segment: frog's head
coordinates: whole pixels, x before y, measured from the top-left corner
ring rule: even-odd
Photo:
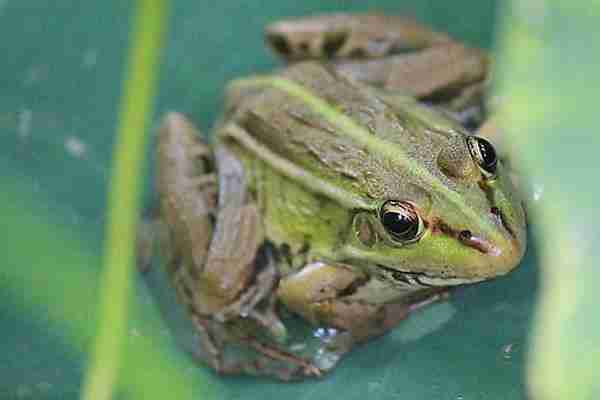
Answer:
[[[236,139],[264,161],[307,193],[330,202],[315,201],[321,214],[314,225],[284,223],[282,218],[276,218],[280,230],[288,232],[286,238],[302,236],[320,256],[372,269],[385,279],[413,280],[418,285],[441,286],[480,281],[504,274],[515,268],[523,255],[526,243],[525,216],[521,201],[510,180],[509,174],[490,143],[483,139],[469,135],[460,124],[431,108],[397,95],[392,96],[352,81],[316,63],[302,63],[286,70],[285,76],[254,81],[270,88],[253,105],[252,112],[245,112],[240,120],[252,139],[261,142],[260,147],[241,134]],[[293,209],[304,218],[311,207],[290,196],[290,201],[277,207],[287,210]]]
[[[479,281],[505,274],[517,266],[524,253],[526,242],[525,212],[505,166],[498,160],[493,146],[485,139],[457,132],[444,138],[445,146],[432,146],[430,154],[420,155],[415,168],[403,176],[404,183],[393,189],[387,188],[384,198],[375,200],[372,210],[361,210],[354,215],[349,237],[343,251],[344,255],[354,260],[365,262],[381,276],[404,283],[426,286],[445,286]]]

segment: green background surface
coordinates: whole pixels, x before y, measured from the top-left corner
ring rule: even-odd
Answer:
[[[6,197],[13,207],[3,207],[10,237],[0,249],[7,256],[6,268],[22,271],[33,279],[56,271],[67,287],[82,285],[72,270],[97,271],[102,242],[105,200],[132,4],[118,0],[99,2],[84,1],[0,0],[0,41],[3,54],[0,77],[0,168],[4,182],[18,187],[22,196],[33,200],[19,205],[16,197]],[[163,341],[184,375],[207,377],[216,397],[230,399],[243,398],[362,399],[368,397],[383,399],[524,399],[524,358],[536,287],[536,255],[531,247],[521,268],[508,277],[459,290],[449,302],[437,304],[412,317],[391,334],[355,350],[326,379],[298,384],[282,384],[268,380],[243,377],[220,378],[182,361],[181,350],[171,341]],[[268,70],[278,63],[262,45],[262,26],[282,16],[305,15],[319,11],[378,10],[411,15],[472,44],[490,48],[494,24],[495,1],[389,1],[215,2],[174,0],[153,126],[166,110],[184,111],[207,133],[220,108],[224,84],[234,77]],[[69,343],[69,336],[41,305],[34,309],[23,307],[23,300],[37,295],[16,289],[0,274],[0,355],[0,398],[72,399],[78,396],[86,358]],[[88,257],[64,258],[73,250],[67,243],[49,246],[36,241],[45,237],[20,220],[46,219],[61,232],[69,232],[86,250]],[[155,332],[168,338],[170,329],[141,317],[132,324],[132,332]],[[88,291],[84,297],[59,299],[87,310],[95,305],[94,291]],[[154,297],[139,283],[136,295],[143,309],[155,310]],[[17,210],[27,212],[27,218],[18,218]]]

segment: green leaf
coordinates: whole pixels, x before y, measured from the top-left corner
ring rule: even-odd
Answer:
[[[600,279],[600,270],[597,266],[600,255],[600,212],[597,204],[600,191],[598,184],[600,137],[597,133],[597,77],[600,60],[600,46],[597,17],[600,11],[600,3],[579,1],[541,1],[532,2],[514,1],[504,20],[500,56],[500,97],[505,100],[502,115],[505,126],[510,133],[523,165],[529,173],[529,179],[542,193],[542,199],[533,206],[531,219],[535,221],[536,235],[541,248],[542,282],[541,302],[532,336],[533,344],[529,356],[531,364],[528,369],[532,396],[536,399],[597,399],[600,395],[600,383],[597,378],[597,368],[600,363],[600,318],[596,308],[600,298],[596,287]]]

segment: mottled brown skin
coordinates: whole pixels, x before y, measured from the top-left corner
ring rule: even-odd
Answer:
[[[463,109],[480,101],[483,94],[483,85],[488,77],[489,61],[487,54],[479,49],[467,47],[443,33],[436,32],[405,17],[374,14],[355,15],[333,14],[321,16],[279,21],[265,28],[267,41],[277,54],[289,61],[312,59],[331,59],[338,70],[358,80],[393,91],[400,90],[419,99],[446,98],[451,108]]]
[[[482,256],[495,250],[485,235],[464,237],[463,221],[442,221],[430,214],[432,200],[427,190],[417,185],[407,185],[403,172],[393,175],[394,167],[344,138],[322,140],[320,135],[335,134],[335,129],[296,100],[276,90],[232,84],[229,89],[224,121],[217,129],[219,138],[213,150],[202,143],[196,130],[178,113],[167,115],[160,133],[158,187],[161,204],[162,231],[161,240],[179,297],[188,308],[202,341],[203,361],[222,373],[268,374],[286,380],[307,376],[319,376],[324,372],[311,362],[311,354],[299,356],[286,347],[286,329],[279,317],[281,304],[313,324],[333,327],[349,333],[349,338],[338,344],[340,354],[350,350],[353,344],[384,333],[414,310],[444,296],[445,288],[433,279],[465,282],[485,279],[510,271],[523,253],[522,225],[515,228],[512,239],[505,231],[506,241],[515,243],[490,274],[490,262]],[[400,139],[411,155],[452,187],[482,178],[464,148],[463,134],[454,137],[452,123],[419,107],[406,115],[408,95],[437,102],[458,113],[472,107],[481,108],[481,93],[487,77],[488,57],[480,50],[468,48],[443,34],[434,32],[410,20],[391,16],[338,14],[279,22],[267,27],[267,42],[290,63],[313,58],[329,62],[326,69],[317,63],[301,63],[283,72],[283,76],[302,84],[327,101],[352,115],[362,126],[392,142]],[[355,249],[382,246],[384,234],[370,215],[308,193],[287,177],[275,173],[246,150],[254,145],[275,155],[284,153],[286,161],[339,187],[369,199],[397,198],[399,194],[410,199],[425,217],[431,240],[444,236],[482,254],[480,267],[476,255],[468,270],[461,271],[458,261],[453,268],[455,276],[444,270],[447,259],[432,259],[420,268],[421,254],[406,257],[407,268],[388,268],[389,257],[378,264],[358,267],[344,261],[358,257]],[[408,133],[428,130],[428,138],[418,137],[415,148],[408,136],[394,137],[392,125],[401,127]],[[241,345],[253,350],[252,356],[236,360],[225,354],[231,345]],[[343,227],[314,219],[317,208],[324,215],[349,222]],[[310,226],[310,230],[285,228],[287,213],[297,226]],[[428,160],[427,146],[443,149],[434,160]],[[489,199],[481,199],[481,213],[489,212]],[[320,240],[310,241],[305,237],[320,231]],[[350,82],[347,77],[375,86],[371,88]],[[508,225],[523,217],[507,215]],[[439,275],[429,275],[439,262]],[[381,286],[383,282],[395,281],[394,285]],[[296,205],[301,201],[307,213]]]

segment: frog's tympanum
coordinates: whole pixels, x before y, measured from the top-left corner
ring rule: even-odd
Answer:
[[[404,18],[390,16],[338,14],[277,22],[266,29],[266,42],[290,64],[276,74],[237,79],[228,86],[224,113],[215,128],[213,144],[207,145],[185,116],[173,112],[166,116],[159,135],[158,186],[160,205],[161,248],[178,295],[187,308],[199,335],[202,360],[219,372],[264,374],[286,379],[323,375],[354,345],[386,332],[418,308],[444,297],[449,287],[482,281],[508,273],[518,265],[526,247],[525,214],[503,157],[476,130],[485,119],[484,94],[488,80],[488,55]],[[303,319],[323,334],[317,346],[296,341],[287,320]]]

